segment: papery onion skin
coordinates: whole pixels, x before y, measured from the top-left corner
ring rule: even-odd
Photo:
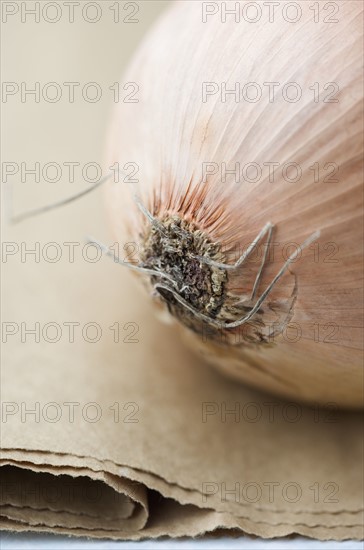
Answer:
[[[201,232],[221,250],[226,261],[234,263],[238,248],[251,242],[269,220],[274,224],[275,254],[267,261],[259,288],[261,293],[284,263],[284,251],[289,243],[302,243],[313,231],[320,230],[321,235],[290,268],[264,304],[263,310],[244,331],[217,331],[183,313],[171,296],[159,297],[178,321],[188,343],[227,375],[284,397],[314,403],[333,402],[343,407],[354,408],[363,406],[363,348],[362,191],[363,172],[362,159],[362,3],[348,1],[340,4],[339,23],[313,22],[307,14],[295,25],[282,20],[271,24],[264,18],[254,24],[227,18],[224,24],[218,16],[202,23],[201,2],[179,2],[169,9],[141,46],[121,83],[136,82],[139,88],[137,103],[119,103],[113,118],[108,150],[108,165],[138,163],[138,193],[143,204],[160,222],[175,218]],[[126,184],[114,183],[107,186],[107,200],[114,233],[121,246],[130,241],[139,243],[141,260],[147,261],[145,244],[150,236],[151,224],[138,209]],[[305,92],[300,102],[290,103],[280,93],[272,103],[267,92],[258,102],[222,101],[218,92],[203,102],[202,83],[226,84],[229,90],[237,83],[279,82],[281,86],[296,81]],[[272,183],[267,175],[254,183],[228,177],[222,182],[222,163],[231,169],[237,164],[255,163],[261,167],[273,162],[280,164],[296,163],[302,171],[299,181],[290,183],[279,174]],[[230,272],[226,290],[247,297],[258,268],[257,261],[252,260],[235,273]],[[338,84],[337,103],[315,101],[312,87],[318,82],[320,87],[333,82]],[[334,178],[324,180],[325,172],[315,182],[315,168],[328,169],[338,167]],[[203,165],[206,161],[219,168],[203,182]],[[266,328],[276,319],[279,329],[272,341]],[[157,280],[146,279],[150,289]]]

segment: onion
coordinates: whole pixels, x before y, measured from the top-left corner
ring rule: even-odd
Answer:
[[[201,2],[180,2],[170,7],[142,45],[122,81],[138,83],[138,102],[118,103],[113,119],[109,143],[108,163],[130,173],[133,165],[138,184],[111,182],[106,188],[108,207],[119,246],[132,242],[138,246],[138,263],[145,286],[179,326],[189,344],[229,376],[288,398],[321,403],[333,402],[345,407],[362,406],[362,208],[362,108],[362,2],[340,2],[339,22],[313,21],[314,14],[308,10],[295,25],[281,18],[271,24],[265,17],[255,23],[226,16],[225,24],[217,15],[203,22]]]

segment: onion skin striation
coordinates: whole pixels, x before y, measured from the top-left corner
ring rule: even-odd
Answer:
[[[284,397],[312,403],[332,402],[349,409],[363,406],[363,341],[362,190],[363,172],[362,53],[363,3],[349,1],[341,3],[338,23],[314,22],[307,10],[295,25],[279,18],[271,24],[266,17],[255,23],[213,16],[203,23],[201,2],[178,2],[169,8],[137,52],[121,83],[136,82],[139,89],[137,103],[119,102],[113,116],[108,148],[108,166],[137,166],[137,174],[106,185],[106,197],[114,234],[122,249],[126,242],[137,243],[139,266],[155,272],[141,278],[154,300],[175,319],[189,345],[229,376]],[[296,256],[250,318],[254,305],[293,252]],[[263,90],[262,97],[249,102],[247,82],[254,91]],[[240,265],[234,266],[258,235],[262,235]],[[294,89],[302,92],[299,99],[292,101]],[[312,242],[305,241],[314,233]]]

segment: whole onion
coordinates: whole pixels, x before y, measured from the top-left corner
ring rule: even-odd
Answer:
[[[362,192],[362,2],[341,2],[337,22],[320,17],[318,22],[306,2],[299,3],[305,11],[295,24],[277,12],[274,22],[266,15],[254,22],[220,13],[224,3],[188,2],[172,4],[142,45],[121,82],[135,82],[139,89],[136,101],[119,103],[113,118],[109,144],[109,167],[116,164],[131,175],[130,165],[137,174],[107,185],[108,206],[117,240],[122,247],[131,242],[138,246],[138,266],[145,271],[142,279],[155,298],[182,329],[189,344],[222,370],[235,378],[286,397],[321,403],[332,401],[346,407],[362,406]],[[281,275],[263,299],[258,302],[281,269]],[[245,2],[239,2],[240,15],[244,13]]]

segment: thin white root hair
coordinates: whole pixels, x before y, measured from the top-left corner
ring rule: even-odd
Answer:
[[[135,192],[133,192],[133,198],[136,204],[139,209],[155,228],[165,236],[167,236],[167,234],[163,227],[159,222],[149,211],[143,204],[141,200]]]
[[[174,279],[166,273],[147,268],[143,266],[139,265],[135,265],[129,262],[124,261],[118,257],[105,245],[99,241],[90,236],[86,238],[86,242],[93,244],[98,247],[99,247],[102,252],[107,256],[114,259],[115,262],[130,269],[141,273],[150,275],[167,279],[169,281],[177,288],[177,285]]]
[[[110,178],[112,174],[110,173],[88,188],[87,189],[69,197],[58,202],[51,204],[32,210],[28,211],[16,216],[13,216],[10,220],[11,223],[15,224],[25,220],[58,208],[66,205],[74,201],[79,199],[88,194],[100,186],[104,183]]]
[[[69,204],[81,198],[90,193],[105,183],[113,174],[112,170],[110,173],[88,188],[78,193],[60,201],[38,208],[28,211],[16,216],[9,216],[10,222],[11,223],[15,224],[36,216]],[[133,189],[133,198],[138,208],[157,229],[165,235],[163,227],[158,221],[147,209],[143,204],[141,200]],[[120,175],[124,174],[120,169],[116,172]]]
[[[245,260],[251,253],[258,243],[265,235],[265,234],[273,229],[273,225],[271,222],[267,222],[256,238],[254,240],[234,264],[230,264],[218,262],[206,257],[202,256],[196,256],[197,259],[203,263],[222,269],[231,270],[238,268]],[[267,251],[265,255],[266,258]]]
[[[259,271],[255,280],[251,296],[251,300],[253,300],[255,296],[262,274],[266,261],[268,253],[273,230],[273,226],[271,223],[268,229],[268,235],[267,240],[266,247],[262,261]]]

